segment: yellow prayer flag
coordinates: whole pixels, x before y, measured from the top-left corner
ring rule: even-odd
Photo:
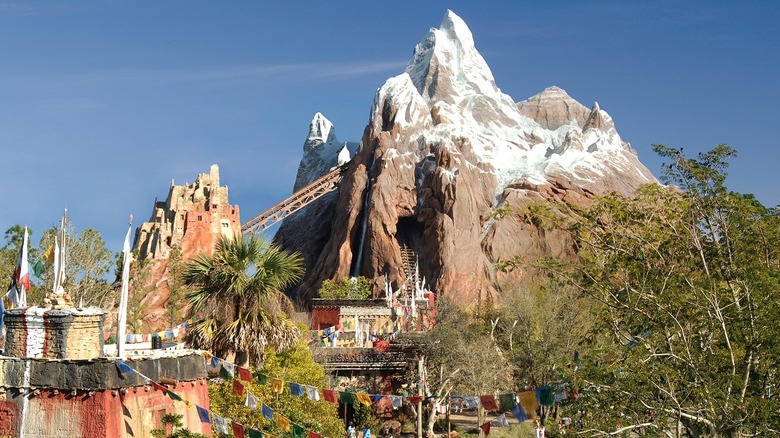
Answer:
[[[52,243],[47,249],[44,254],[44,258],[50,263],[54,263],[54,246]]]
[[[283,389],[284,385],[282,380],[280,379],[273,378],[271,379],[272,391],[279,394],[283,393]]]
[[[538,408],[538,404],[536,399],[536,395],[535,391],[528,391],[517,394],[521,405],[523,409],[527,414],[529,418],[533,418],[537,408]]]
[[[371,406],[372,403],[369,395],[364,393],[356,393],[356,398],[357,396],[358,401],[367,406]]]
[[[277,425],[280,429],[286,432],[290,431],[290,423],[289,419],[283,416],[277,412],[274,413]]]

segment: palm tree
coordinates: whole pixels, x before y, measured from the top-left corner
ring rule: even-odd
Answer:
[[[194,347],[212,351],[216,356],[225,357],[235,353],[235,364],[246,367],[251,363],[260,363],[264,358],[267,346],[281,351],[295,344],[301,337],[300,331],[286,315],[292,308],[292,304],[281,291],[299,280],[303,272],[303,260],[298,254],[286,251],[255,234],[250,237],[238,235],[220,238],[213,254],[201,253],[186,265],[184,271],[184,284],[190,287],[187,297],[190,304],[190,315],[202,314],[204,319],[195,324],[187,335],[187,339]]]

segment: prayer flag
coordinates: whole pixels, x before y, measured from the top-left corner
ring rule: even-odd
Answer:
[[[256,371],[254,375],[256,380],[258,384],[262,385],[266,385],[268,377],[264,374],[258,371]]]
[[[230,378],[233,378],[235,375],[235,365],[232,363],[223,360],[222,365],[223,369],[229,374]]]
[[[161,391],[165,393],[167,390],[168,389],[154,381],[150,381],[151,386],[156,390],[157,390]]]
[[[306,438],[305,435],[305,429],[301,426],[297,424],[293,423],[292,428],[292,434],[294,438]]]
[[[322,391],[324,400],[332,403],[337,404],[339,403],[339,400],[334,390],[323,388]]]
[[[474,396],[466,396],[465,398],[464,396],[463,408],[468,410],[477,408],[480,406],[480,402],[478,397]]]
[[[259,402],[256,396],[254,395],[249,391],[247,391],[247,395],[246,399],[245,404],[248,407],[253,411],[257,410],[258,402]]]
[[[263,403],[261,409],[262,416],[267,420],[272,421],[274,416],[274,412],[272,408]]]
[[[543,386],[537,389],[537,396],[539,403],[543,406],[550,406],[554,405],[555,400],[554,393],[553,389],[548,386]]]
[[[225,418],[220,416],[217,414],[212,412],[213,421],[213,425],[217,432],[225,434],[229,433],[229,429]]]
[[[15,271],[13,272],[11,286],[7,294],[10,302],[13,307],[27,307],[27,292],[30,288],[30,283],[28,261],[28,229],[25,227],[23,243],[18,256]]]
[[[211,368],[215,368],[216,369],[219,365],[219,358],[215,356],[212,356],[211,359]]]
[[[263,434],[261,431],[252,429],[251,428],[247,428],[248,436],[250,438],[264,438]]]
[[[286,432],[290,432],[290,422],[288,418],[276,412],[274,416],[275,416],[275,420],[278,427],[282,430]]]
[[[309,431],[308,434],[308,438],[322,438],[321,435],[312,431]]]
[[[200,406],[196,405],[196,409],[200,420],[202,423],[211,424],[211,420],[209,415],[209,411],[204,408]]]
[[[350,405],[354,404],[355,400],[355,396],[354,393],[343,391],[339,391],[339,399],[342,403],[346,405]]]
[[[308,398],[313,401],[319,401],[320,399],[319,391],[316,387],[305,385],[304,387]]]
[[[480,402],[483,408],[488,411],[498,411],[499,409],[494,395],[481,395],[480,398]]]
[[[166,395],[173,400],[178,401],[183,401],[183,399],[177,394],[172,391],[166,389],[165,391]]]
[[[397,408],[397,409],[402,407],[403,401],[401,396],[390,396],[393,408]]]
[[[238,366],[238,371],[239,379],[249,382],[251,381],[251,375],[249,369],[242,367]]]
[[[241,384],[239,380],[235,379],[234,379],[232,383],[232,385],[233,393],[238,396],[241,397],[244,395],[245,389],[243,385]]]
[[[363,404],[367,406],[371,406],[372,403],[370,398],[368,394],[362,393],[357,393],[356,396],[358,401]]]
[[[503,412],[510,411],[516,404],[515,394],[511,393],[501,394],[500,393],[499,398],[500,410]]]
[[[422,402],[423,398],[422,396],[408,396],[407,398],[410,403],[415,404]]]
[[[526,392],[519,393],[518,397],[524,411],[528,417],[533,417],[538,407],[538,404],[536,400],[536,395],[534,391],[524,391]]]
[[[305,395],[303,389],[301,385],[297,383],[290,382],[289,385],[291,395],[298,397]]]
[[[479,426],[481,430],[482,430],[486,437],[489,436],[491,425],[489,421],[486,422]]]
[[[511,412],[518,422],[522,423],[523,421],[527,420],[527,416],[521,404],[516,404],[514,408],[512,408]]]
[[[117,360],[116,362],[119,369],[122,373],[129,374],[134,372],[134,370],[125,363],[120,360]]]
[[[281,379],[273,378],[271,380],[272,391],[276,393],[281,394],[283,391],[283,382]]]
[[[235,438],[245,438],[245,427],[242,425],[233,421],[232,424],[232,431]]]

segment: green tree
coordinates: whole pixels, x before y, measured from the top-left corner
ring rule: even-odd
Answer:
[[[693,159],[683,156],[682,151],[659,145],[654,150],[672,162],[664,167],[663,182],[679,185],[681,191],[655,185],[642,187],[634,198],[612,195],[603,197],[581,215],[570,229],[578,239],[580,259],[563,270],[559,264],[557,272],[599,303],[597,323],[591,333],[592,346],[583,359],[583,368],[572,374],[572,379],[585,390],[579,402],[588,410],[587,427],[594,433],[641,431],[655,435],[678,436],[714,436],[777,435],[780,431],[780,404],[777,397],[768,397],[780,357],[778,325],[778,291],[780,287],[780,220],[777,210],[764,207],[754,197],[728,191],[725,184],[727,162],[736,152],[723,144]]]
[[[436,307],[436,326],[431,330],[411,339],[421,353],[425,355],[424,360],[427,387],[426,394],[434,394],[428,400],[430,414],[426,423],[426,429],[429,435],[433,433],[433,428],[437,418],[436,409],[450,394],[475,395],[492,394],[496,391],[512,391],[515,385],[513,381],[513,366],[500,346],[496,336],[494,321],[489,319],[483,309],[482,316],[477,317],[454,304],[446,296],[439,298]],[[414,371],[406,377],[412,388],[416,388],[418,377]],[[480,407],[478,411],[477,425],[485,422],[486,412]]]
[[[197,348],[207,349],[222,357],[234,354],[238,365],[247,367],[250,362],[259,365],[268,346],[280,351],[294,345],[300,338],[300,331],[286,316],[285,311],[291,310],[291,304],[281,290],[297,281],[303,273],[303,259],[296,253],[287,252],[257,235],[249,237],[238,235],[234,237],[221,237],[212,256],[204,253],[195,257],[185,268],[183,283],[191,288],[187,295],[190,305],[190,315],[202,312],[204,319],[194,325],[187,335],[189,342]]]
[[[362,276],[347,278],[337,281],[328,279],[323,281],[319,291],[319,297],[326,299],[368,299],[372,297],[372,292],[368,279]]]
[[[152,436],[162,438],[206,438],[206,435],[189,431],[188,429],[183,427],[182,420],[183,414],[170,413],[164,415],[161,421],[163,427],[160,429],[155,429],[151,431]],[[170,434],[166,432],[168,429],[172,430]]]
[[[333,437],[344,437],[344,426],[338,415],[338,406],[324,401],[311,401],[306,396],[300,397],[292,396],[287,388],[280,395],[272,391],[270,384],[262,385],[254,381],[250,383],[243,382],[246,389],[259,399],[259,403],[264,403],[288,418],[295,423],[326,436]],[[304,341],[298,341],[295,345],[281,352],[270,349],[266,351],[265,360],[262,366],[262,372],[270,377],[282,379],[286,382],[292,382],[321,388],[327,385],[324,369],[313,358]],[[213,384],[209,386],[209,393],[211,408],[214,412],[257,430],[262,430],[284,436],[272,421],[265,420],[262,416],[260,410],[253,411],[245,406],[246,397],[238,397],[233,393],[232,382],[228,381],[221,384]]]
[[[165,313],[171,326],[174,326],[181,321],[182,315],[182,301],[184,289],[182,283],[183,270],[184,266],[181,247],[177,245],[172,245],[167,263],[167,284],[169,292],[169,297],[165,304]]]

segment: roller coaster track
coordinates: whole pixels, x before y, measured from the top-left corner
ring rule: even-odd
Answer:
[[[337,189],[345,171],[348,163],[345,163],[308,185],[294,193],[289,197],[241,225],[242,234],[246,234],[258,231],[263,231],[272,226],[276,223],[291,215],[328,193]]]

